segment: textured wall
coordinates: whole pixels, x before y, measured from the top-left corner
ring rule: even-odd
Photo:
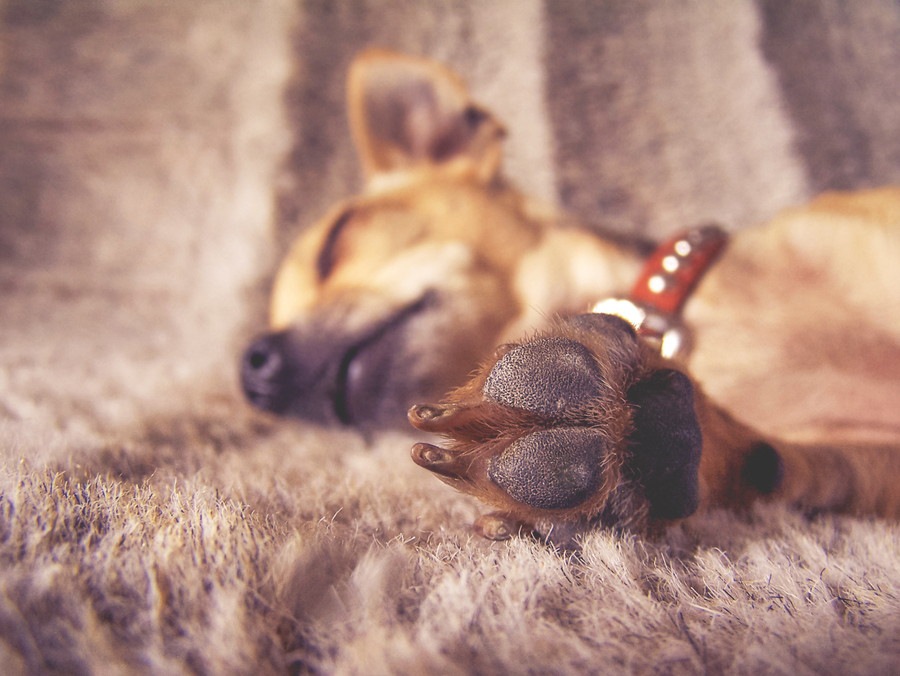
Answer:
[[[8,2],[1,31],[5,65],[0,76],[0,283],[0,410],[11,420],[66,429],[130,417],[138,401],[171,399],[175,391],[194,388],[200,375],[216,374],[220,390],[232,383],[238,328],[247,316],[246,300],[268,266],[274,209],[273,190],[279,162],[290,141],[281,101],[289,71],[288,36],[295,12],[288,3],[268,2],[258,9],[235,3],[74,2]]]

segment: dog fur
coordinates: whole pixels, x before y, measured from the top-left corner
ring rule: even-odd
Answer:
[[[579,314],[599,299],[627,288],[641,266],[638,248],[585,231],[534,203],[507,183],[500,173],[504,126],[472,99],[457,76],[432,62],[372,49],[358,57],[351,69],[347,94],[353,133],[368,182],[364,193],[341,204],[300,238],[281,267],[273,290],[270,316],[273,332],[250,346],[243,363],[244,385],[249,397],[261,407],[323,421],[366,426],[398,423],[406,407],[460,385],[476,364],[484,364],[470,385],[451,396],[452,409],[472,407],[495,362],[488,360],[494,347],[552,325],[549,335],[572,336],[551,318]],[[887,188],[851,194],[826,194],[807,207],[787,212],[767,225],[739,233],[689,302],[684,317],[694,333],[694,350],[686,364],[660,364],[641,347],[633,371],[642,375],[620,387],[634,387],[662,369],[690,373],[707,394],[697,395],[697,414],[703,427],[702,496],[705,503],[743,505],[762,492],[814,509],[839,508],[895,516],[900,508],[900,456],[892,450],[900,436],[896,407],[900,364],[900,296],[894,262],[900,257],[900,190]],[[480,449],[524,433],[507,433],[495,407],[481,417],[485,433],[473,435],[445,408],[415,408],[411,418],[419,428],[474,439]],[[558,525],[576,518],[592,522],[618,482],[609,477],[602,495],[573,511],[534,510],[518,501],[499,500],[507,511],[496,531],[506,533],[509,520]],[[497,494],[496,483],[472,481],[472,464],[451,478],[482,498]],[[766,476],[747,482],[748,459],[759,448],[772,449]],[[632,407],[617,412],[617,444],[628,446]],[[433,446],[431,463],[419,448],[418,462],[436,471],[448,458]],[[605,348],[578,334],[600,364]],[[545,420],[528,420],[520,429],[553,426]]]

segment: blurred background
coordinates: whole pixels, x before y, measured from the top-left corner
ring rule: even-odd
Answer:
[[[741,229],[824,190],[900,182],[900,5],[894,0],[761,0],[652,2],[615,0],[296,0],[159,2],[155,0],[0,0],[0,425],[21,437],[40,430],[95,435],[157,409],[177,409],[193,397],[241,407],[235,376],[239,347],[264,323],[266,296],[275,267],[290,241],[333,203],[362,187],[344,110],[345,71],[355,52],[371,44],[439,59],[461,73],[478,99],[509,126],[506,172],[523,190],[558,205],[590,225],[655,238],[707,219]]]

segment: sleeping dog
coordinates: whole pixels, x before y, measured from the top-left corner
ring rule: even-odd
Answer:
[[[900,511],[900,271],[900,189],[828,195],[730,239],[714,227],[688,231],[648,258],[639,247],[582,229],[514,189],[500,175],[504,127],[472,99],[457,75],[430,61],[374,50],[360,54],[351,67],[348,88],[349,118],[367,180],[364,192],[338,205],[298,239],[277,273],[270,308],[271,330],[248,347],[242,362],[243,387],[251,403],[271,412],[360,427],[399,424],[407,416],[415,428],[446,437],[440,444],[416,443],[412,459],[458,489],[473,494],[496,509],[475,525],[484,536],[500,539],[525,530],[571,534],[597,525],[643,527],[688,516],[702,505],[746,505],[757,498],[782,499],[811,510],[832,509],[897,516]]]

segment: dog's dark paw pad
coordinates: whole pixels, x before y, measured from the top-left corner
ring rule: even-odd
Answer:
[[[702,444],[702,434],[694,408],[693,386],[687,376],[677,371],[663,368],[635,386],[628,393],[634,407],[634,431],[630,439],[633,457],[632,468],[645,489],[650,505],[650,516],[661,519],[676,519],[688,516],[696,510],[700,502],[699,472]]]
[[[590,352],[584,345],[565,337],[551,336],[513,347],[500,357],[489,373],[483,387],[483,395],[488,400],[512,408],[524,410],[554,420],[564,417],[567,412],[583,408],[599,395],[602,381],[599,369]]]
[[[767,443],[759,442],[751,449],[745,460],[742,472],[742,480],[762,494],[767,495],[775,492],[782,484],[784,477],[784,465],[781,457],[777,450]]]
[[[582,503],[596,492],[602,481],[603,459],[607,451],[606,441],[601,433],[591,428],[565,427],[534,432],[517,439],[502,452],[491,459],[488,466],[488,477],[516,501],[537,509],[565,509],[574,507]]]

